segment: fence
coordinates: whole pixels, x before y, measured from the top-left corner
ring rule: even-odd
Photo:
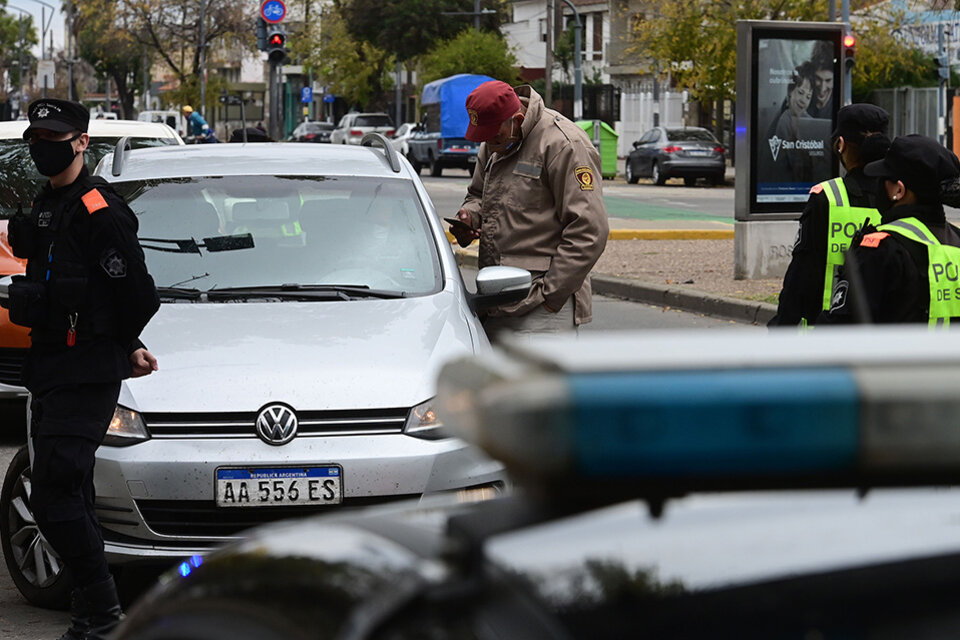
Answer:
[[[645,132],[654,126],[655,107],[659,114],[659,124],[663,126],[676,127],[684,125],[684,108],[687,98],[686,92],[677,92],[661,91],[658,102],[654,100],[652,92],[622,93],[620,112],[622,117],[616,130],[619,135],[618,148],[618,156],[623,157],[629,154],[635,141],[639,139]]]
[[[938,87],[921,88],[903,87],[903,88],[875,90],[871,95],[871,102],[887,111],[890,115],[890,128],[889,133],[891,138],[901,135],[916,133],[937,139],[938,135],[937,109]]]

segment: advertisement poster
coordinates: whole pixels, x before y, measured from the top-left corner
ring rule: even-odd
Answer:
[[[813,185],[839,175],[837,161],[830,147],[830,136],[835,127],[835,120],[840,101],[841,79],[837,39],[826,34],[820,39],[813,34],[790,37],[780,37],[758,34],[754,44],[754,110],[756,125],[753,129],[753,195],[759,210],[778,211],[797,208],[797,203],[805,203]]]

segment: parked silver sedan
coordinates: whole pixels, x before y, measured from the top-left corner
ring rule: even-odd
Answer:
[[[161,363],[156,375],[127,381],[96,465],[97,509],[111,563],[198,555],[253,525],[289,516],[457,490],[499,491],[505,480],[501,465],[459,440],[445,436],[433,403],[437,373],[446,360],[490,349],[474,310],[527,295],[531,275],[527,271],[498,267],[479,273],[480,295],[467,292],[445,234],[420,180],[384,137],[374,134],[361,146],[284,144],[218,145],[128,151],[105,157],[96,171],[116,184],[138,217],[141,242],[164,304],[141,337]],[[23,450],[8,471],[0,511],[4,555],[15,582],[28,600],[53,605],[67,594],[58,561],[38,535],[29,510],[29,467]]]

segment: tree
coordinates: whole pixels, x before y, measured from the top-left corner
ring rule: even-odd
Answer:
[[[133,118],[135,91],[143,71],[144,47],[139,44],[122,17],[116,16],[116,3],[109,0],[96,0],[85,2],[79,6],[76,14],[75,29],[80,57],[89,62],[101,76],[112,79],[116,88],[121,107],[121,118]]]
[[[459,16],[444,15],[444,13],[473,11],[472,0],[334,0],[334,4],[343,17],[350,32],[356,39],[370,43],[383,50],[395,55],[398,60],[407,61],[426,53],[440,41],[454,38],[465,25]],[[499,27],[499,9],[498,13],[484,16],[483,24],[487,29]],[[501,9],[502,0],[493,0],[492,4]]]
[[[293,53],[302,59],[307,67],[315,73],[318,79],[328,87],[328,91],[343,98],[350,104],[365,107],[371,103],[380,105],[387,90],[394,85],[387,71],[394,66],[394,59],[386,52],[367,42],[360,41],[353,37],[346,27],[344,17],[335,9],[323,14],[318,24],[309,24],[302,33],[306,36],[292,41]]]
[[[856,64],[852,73],[852,94],[855,102],[866,101],[874,89],[907,86],[935,86],[938,82],[937,70],[932,57],[904,42],[898,35],[905,15],[898,13],[872,16],[856,23],[857,47]]]
[[[20,83],[20,70],[19,66],[21,58],[25,69],[32,69],[36,63],[36,59],[30,51],[32,47],[38,43],[37,31],[34,25],[32,15],[17,15],[0,12],[0,68],[8,70],[8,76],[11,87],[14,92],[18,90]]]
[[[439,43],[420,59],[421,72],[420,77],[424,84],[437,79],[460,73],[469,73],[485,75],[513,84],[519,79],[516,71],[517,59],[501,35],[491,32],[478,32],[472,29],[463,31],[453,39]]]

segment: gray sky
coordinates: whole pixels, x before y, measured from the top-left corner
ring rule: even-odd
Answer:
[[[64,23],[65,15],[61,9],[62,3],[58,0],[43,0],[46,4],[54,7],[52,20],[50,16],[52,10],[36,0],[8,0],[6,13],[16,16],[22,12],[15,9],[19,9],[34,16],[34,23],[37,28],[38,40],[41,35],[42,26],[41,21],[41,14],[44,9],[50,25],[46,35],[46,45],[49,49],[50,34],[52,31],[54,51],[62,50],[64,43],[64,37],[65,27]],[[40,58],[39,44],[33,50],[35,55]]]

